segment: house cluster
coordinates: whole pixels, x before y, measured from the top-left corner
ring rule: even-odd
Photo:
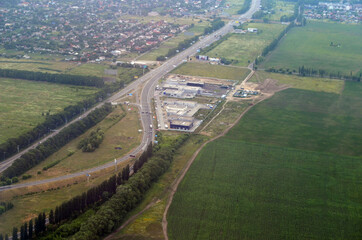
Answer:
[[[160,6],[166,6],[173,1],[168,0],[148,1],[137,4],[132,0],[114,1],[90,0],[86,1],[76,0],[55,1],[51,0],[30,0],[26,2],[22,0],[7,3],[6,7],[0,4],[0,46],[10,49],[23,50],[27,52],[40,52],[73,55],[67,59],[96,60],[101,56],[110,57],[119,55],[125,52],[144,52],[180,32],[185,30],[190,26],[175,24],[162,20],[158,21],[144,22],[139,19],[124,19],[124,14],[134,13],[138,9],[147,16],[147,10]]]
[[[350,23],[358,23],[362,21],[362,4],[353,4],[346,2],[342,3],[332,2],[319,2],[319,5],[305,5],[304,16],[309,19],[328,19],[334,21]]]

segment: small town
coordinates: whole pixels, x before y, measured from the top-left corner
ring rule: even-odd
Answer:
[[[318,5],[305,5],[304,16],[308,19],[327,19],[333,21],[349,23],[360,23],[362,20],[362,4],[353,4],[346,2],[342,3],[328,2],[319,2]]]

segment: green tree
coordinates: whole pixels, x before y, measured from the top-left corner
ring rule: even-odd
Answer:
[[[18,229],[15,227],[13,227],[12,238],[12,240],[18,240]]]
[[[29,227],[28,234],[28,239],[32,239],[33,233],[33,220],[30,220],[29,223],[28,229]]]

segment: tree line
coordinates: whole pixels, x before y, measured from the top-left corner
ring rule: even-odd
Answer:
[[[117,187],[116,193],[107,201],[102,205],[96,213],[85,221],[83,223],[77,233],[71,237],[71,239],[82,240],[91,240],[98,239],[102,236],[111,232],[123,221],[128,212],[132,210],[143,198],[147,190],[151,187],[152,183],[158,179],[169,167],[172,161],[176,151],[188,139],[189,135],[185,134],[180,136],[176,139],[166,143],[167,144],[155,145],[159,147],[154,151],[152,156],[126,183]]]
[[[46,216],[45,212],[39,214],[37,218],[33,219],[23,224],[20,229],[20,240],[32,239],[34,237],[38,238],[43,236],[43,239],[57,239],[60,237],[67,237],[75,233],[73,227],[75,227],[78,232],[81,226],[74,226],[69,229],[61,229],[60,231],[54,230],[68,221],[76,218],[88,210],[97,205],[100,205],[110,199],[117,191],[117,187],[126,183],[130,178],[131,170],[129,164],[117,174],[112,176],[107,180],[96,186],[91,188],[87,191],[80,195],[76,196],[53,209],[51,209],[48,215],[48,227],[46,227]],[[142,153],[140,158],[136,162],[139,168],[151,158],[155,149],[156,152],[161,150],[160,146],[154,149],[151,142],[148,146],[146,151]],[[13,229],[13,239],[18,239],[18,230],[15,226]],[[159,141],[162,142],[161,136]],[[49,232],[45,232],[48,228]],[[0,233],[0,240],[2,236]]]
[[[48,82],[62,84],[67,84],[81,86],[91,86],[100,88],[104,86],[104,82],[102,78],[94,76],[71,75],[69,74],[59,74],[43,72],[38,72],[22,70],[10,69],[0,69],[0,77],[13,78],[28,80]]]
[[[81,120],[76,122],[65,128],[53,137],[48,139],[44,142],[39,145],[34,149],[30,150],[19,158],[15,160],[13,164],[3,172],[3,176],[9,178],[15,177],[20,175],[36,165],[58,150],[70,141],[75,138],[82,134],[90,128],[94,126],[106,117],[112,110],[112,106],[108,103],[101,107],[96,109],[92,112],[86,117]]]
[[[128,164],[122,171],[107,180],[83,193],[82,195],[78,195],[56,207],[55,210],[50,210],[48,217],[48,223],[52,226],[58,225],[58,226],[66,221],[78,216],[97,203],[102,203],[109,199],[116,191],[117,186],[125,183],[129,179],[130,173],[130,168]],[[47,228],[46,213],[39,213],[38,217],[23,224],[20,229],[20,240],[34,239],[34,237],[39,238],[46,232]],[[13,227],[13,233],[12,235],[13,239],[18,239],[19,235],[17,227]],[[54,239],[54,235],[50,234],[50,238],[47,235],[47,239]],[[0,240],[2,239],[0,235]]]
[[[101,101],[107,97],[112,93],[116,91],[124,86],[123,82],[110,85],[106,85],[99,91],[95,94],[84,100],[76,104],[65,107],[63,111],[53,115],[44,116],[46,117],[45,121],[39,124],[31,130],[15,138],[11,138],[6,141],[0,145],[0,153],[7,157],[11,156],[15,154],[20,150],[25,148],[29,146],[34,142],[41,138],[47,134],[52,130],[57,128],[65,124],[97,103]],[[3,156],[0,161],[4,160]]]

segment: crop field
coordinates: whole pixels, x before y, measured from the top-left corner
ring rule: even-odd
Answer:
[[[206,63],[193,63],[189,62],[184,64],[183,64],[172,71],[172,73],[186,75],[205,77],[225,79],[236,80],[244,80],[246,76],[250,73],[250,70],[245,68],[240,68],[228,66],[217,65],[213,65]]]
[[[288,89],[277,93],[271,98],[254,106],[226,136],[210,143],[201,151],[180,185],[168,213],[168,232],[171,239],[360,239],[362,235],[362,155],[360,144],[362,140],[362,128],[361,97],[362,87],[360,83],[346,81],[342,92],[322,92],[297,89]]]
[[[296,70],[303,65],[308,68],[322,69],[328,72],[337,74],[339,72],[343,75],[359,75],[362,71],[362,41],[362,29],[360,25],[356,25],[333,23],[326,23],[313,21],[309,21],[306,26],[293,28],[281,42],[275,51],[274,50],[263,65],[264,68],[287,68]]]
[[[98,89],[89,87],[73,86],[49,83],[14,79],[0,78],[0,133],[0,144],[7,140],[8,138],[17,136],[28,131],[33,128],[38,124],[44,121],[47,113],[54,114],[59,112],[65,108],[66,106],[74,104],[97,92]]]
[[[142,129],[141,125],[138,119],[138,110],[133,108],[124,115],[124,111],[118,106],[111,114],[98,124],[79,137],[70,142],[58,151],[49,157],[43,162],[26,173],[37,177],[38,180],[59,176],[76,172],[98,166],[126,154],[140,143],[143,134],[138,132],[138,129]],[[82,152],[82,150],[77,148],[79,142],[90,134],[90,133],[99,127],[104,133],[104,140],[94,152]],[[52,163],[59,161],[59,163],[45,171],[41,170]],[[26,181],[34,181],[34,176],[33,178]],[[37,174],[38,171],[42,171],[40,175]]]
[[[324,92],[335,93],[339,94],[342,92],[344,85],[344,81],[340,80],[331,79],[325,78],[303,77],[294,75],[290,75],[274,73],[261,71],[258,71],[247,81],[252,82],[261,83],[268,79],[274,79],[278,81],[278,84],[285,84],[294,88],[313,91],[319,91]]]
[[[229,138],[252,142],[289,147],[314,151],[327,152],[344,155],[358,156],[362,156],[362,148],[359,146],[362,141],[362,111],[362,84],[354,82],[346,82],[345,87],[341,95],[337,94],[309,91],[294,89],[290,89],[277,93],[270,99],[252,108],[228,135]]]
[[[155,61],[158,56],[166,55],[170,49],[177,47],[179,43],[185,40],[186,39],[191,38],[195,36],[203,34],[204,30],[208,25],[209,27],[209,23],[208,21],[204,21],[200,23],[195,20],[194,25],[195,23],[195,26],[188,29],[185,33],[181,33],[178,35],[163,42],[160,46],[156,48],[151,50],[139,58],[139,60],[144,60]]]
[[[180,185],[169,210],[168,219],[168,231],[170,239],[316,239],[360,239],[362,232],[361,228],[362,206],[361,194],[362,188],[362,165],[361,158],[342,156],[248,143],[237,140],[222,138],[209,144],[201,151]],[[237,128],[236,133],[242,133]]]
[[[247,23],[244,28],[258,28],[259,33],[247,33],[243,34],[235,33],[230,35],[227,39],[223,41],[211,50],[204,54],[210,57],[222,57],[231,60],[235,61],[234,65],[241,66],[247,66],[250,62],[254,61],[256,57],[260,55],[264,47],[266,46],[276,38],[285,27],[285,25],[277,24],[251,23]]]

